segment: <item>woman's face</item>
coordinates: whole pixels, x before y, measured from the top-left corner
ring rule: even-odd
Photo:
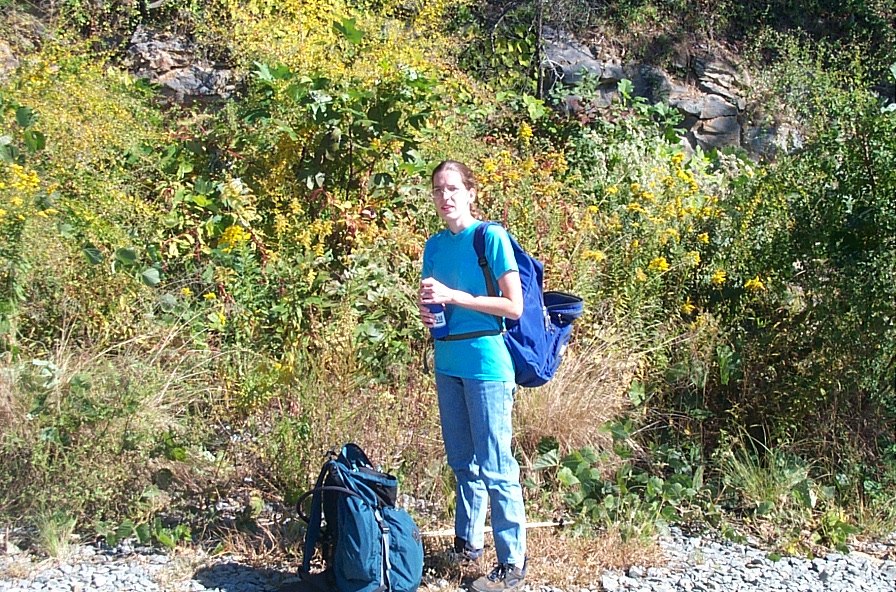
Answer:
[[[439,216],[454,230],[458,227],[462,227],[464,222],[472,218],[471,207],[475,197],[475,190],[466,189],[460,172],[449,170],[443,170],[434,175],[433,182],[432,196]]]

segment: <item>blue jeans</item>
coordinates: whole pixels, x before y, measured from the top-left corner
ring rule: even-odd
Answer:
[[[484,528],[488,500],[491,513],[491,518],[498,562],[522,566],[525,559],[526,539],[524,502],[519,477],[519,466],[511,451],[512,426],[511,417],[515,385],[510,383],[461,378],[435,373],[442,430],[448,462],[456,477],[457,491],[455,533],[474,548],[482,548],[484,544]]]

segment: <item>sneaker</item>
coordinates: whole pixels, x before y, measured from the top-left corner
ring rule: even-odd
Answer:
[[[474,592],[504,592],[516,590],[523,586],[526,570],[525,562],[522,568],[511,564],[503,563],[494,568],[491,573],[474,581],[471,587]]]
[[[455,563],[473,562],[478,561],[483,554],[483,549],[472,549],[462,537],[455,536],[453,550],[449,552],[449,554]]]

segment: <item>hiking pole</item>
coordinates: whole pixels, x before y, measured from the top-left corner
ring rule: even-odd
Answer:
[[[537,528],[554,527],[561,528],[576,523],[573,521],[565,521],[561,518],[559,521],[543,522],[537,522],[527,523],[525,526],[527,530]],[[435,531],[421,532],[421,537],[432,537],[451,536],[455,534],[455,530],[453,529],[447,529]],[[493,531],[492,526],[486,526],[484,530],[485,534]]]

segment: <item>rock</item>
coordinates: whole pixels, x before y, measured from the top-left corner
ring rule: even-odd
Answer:
[[[692,130],[693,136],[700,146],[705,149],[731,147],[735,147],[740,145],[740,125],[735,117],[720,117],[710,120],[701,120],[699,124]]]
[[[0,80],[4,80],[9,76],[7,75],[17,69],[19,65],[19,60],[14,55],[10,47],[4,42],[0,41]]]
[[[233,74],[229,69],[222,68],[199,57],[197,49],[189,41],[171,34],[150,29],[139,25],[130,41],[127,52],[129,65],[135,76],[147,79],[162,86],[164,94],[179,102],[186,102],[197,99],[227,98],[234,91]]]
[[[803,143],[803,138],[793,126],[784,124],[780,125],[754,126],[744,127],[743,134],[744,146],[752,153],[773,160],[777,155],[790,153],[802,147]]]
[[[643,567],[636,565],[634,565],[629,568],[628,572],[628,576],[633,579],[642,578],[645,576],[645,571]]]
[[[731,102],[736,105],[739,110],[744,110],[746,106],[746,103],[744,99],[733,93],[726,88],[713,82],[701,80],[699,84],[699,88],[707,93],[718,95]]]
[[[670,106],[674,107],[678,109],[687,116],[691,116],[698,120],[703,110],[705,100],[705,96],[699,96],[675,97],[670,100]]]
[[[658,102],[668,102],[673,91],[673,85],[671,77],[664,71],[658,67],[643,65],[628,67],[625,71],[632,82],[634,87],[634,92],[636,96],[643,97],[647,99],[649,103],[654,104]]]
[[[602,588],[608,592],[615,592],[620,589],[620,582],[616,577],[609,573],[601,573],[601,584]]]
[[[703,101],[699,119],[710,120],[722,117],[736,117],[738,113],[738,108],[731,104],[721,97],[717,95],[707,95]]]

